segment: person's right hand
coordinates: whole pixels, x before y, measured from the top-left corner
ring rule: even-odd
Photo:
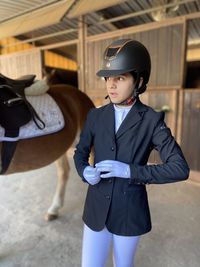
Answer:
[[[97,169],[91,166],[88,166],[84,169],[83,174],[84,178],[88,183],[92,185],[96,184],[101,180],[100,176],[100,172],[98,171],[97,170]]]

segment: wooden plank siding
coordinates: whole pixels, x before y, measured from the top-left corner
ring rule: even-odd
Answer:
[[[169,90],[167,89],[155,90],[152,89],[148,90],[143,94],[140,96],[142,102],[152,107],[157,111],[161,111],[164,110],[164,107],[167,106],[169,107],[169,111],[165,113],[165,121],[167,125],[171,130],[173,136],[176,136],[176,124],[177,112],[178,90],[176,89]],[[153,163],[157,163],[161,162],[159,155],[157,151],[153,150],[150,156],[149,161],[149,162]]]
[[[186,89],[188,90],[183,90],[184,112],[183,110],[182,119],[181,144],[182,149],[191,169],[200,171],[200,116],[200,89]]]
[[[0,56],[0,72],[5,75],[11,78],[17,78],[24,75],[31,74],[35,74],[38,80],[42,78],[43,56],[40,50],[38,49],[33,49],[35,50],[24,51]]]
[[[142,102],[152,107],[157,111],[161,111],[164,110],[164,107],[167,106],[170,108],[169,111],[165,112],[165,121],[168,126],[171,130],[173,135],[175,136],[176,134],[176,124],[177,110],[177,106],[178,90],[174,89],[172,90],[148,90],[143,94],[142,94],[140,98]]]
[[[15,57],[17,52],[21,52],[25,51],[28,53],[33,53],[30,51],[37,49],[41,51],[44,51],[44,62],[45,66],[53,67],[56,68],[60,68],[70,70],[77,70],[77,62],[66,57],[60,55],[54,52],[47,50],[52,48],[53,49],[54,48],[50,46],[46,47],[45,51],[43,46],[40,50],[40,48],[36,48],[34,45],[26,43],[22,43],[18,40],[15,38],[5,38],[7,39],[0,40],[0,55],[4,55],[11,54]],[[64,46],[70,45],[65,42],[63,45]],[[58,46],[62,44],[60,42],[59,45],[57,43],[57,47]],[[73,41],[73,44],[77,45],[76,41],[75,44]]]

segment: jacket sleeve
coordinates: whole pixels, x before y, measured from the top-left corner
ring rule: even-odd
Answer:
[[[138,184],[159,184],[176,182],[188,179],[189,173],[189,168],[180,147],[175,140],[171,134],[171,132],[164,122],[163,117],[164,117],[161,113],[158,121],[155,126],[152,138],[152,144],[154,148],[159,152],[161,160],[162,160],[162,164],[152,165],[147,165],[141,166],[143,165],[130,164],[131,174],[131,182]]]
[[[86,166],[89,166],[89,162],[88,162],[91,150],[91,148],[93,145],[93,137],[94,135],[93,130],[93,126],[94,118],[93,113],[95,109],[91,109],[87,116],[87,118],[82,131],[80,135],[80,138],[79,142],[76,147],[74,154],[74,161],[76,169],[79,175],[83,180],[84,181],[86,181],[83,176],[83,172]]]

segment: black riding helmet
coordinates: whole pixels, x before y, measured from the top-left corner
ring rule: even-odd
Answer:
[[[97,72],[97,76],[103,77],[107,77],[114,76],[126,73],[136,74],[136,84],[134,92],[136,96],[142,93],[146,90],[146,84],[148,83],[151,69],[151,61],[149,53],[145,46],[139,42],[135,40],[129,39],[119,39],[110,44],[106,49],[104,53],[104,56],[102,69]],[[140,81],[140,77],[143,77],[143,81],[142,85],[138,88]]]

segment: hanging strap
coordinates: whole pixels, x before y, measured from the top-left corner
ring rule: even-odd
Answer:
[[[7,141],[3,141],[2,143],[1,154],[0,174],[4,174],[7,170],[9,166],[15,152],[18,141],[11,142]],[[15,137],[19,135],[19,129],[15,129],[17,130],[11,130],[9,131],[5,130],[5,136],[10,137]]]

